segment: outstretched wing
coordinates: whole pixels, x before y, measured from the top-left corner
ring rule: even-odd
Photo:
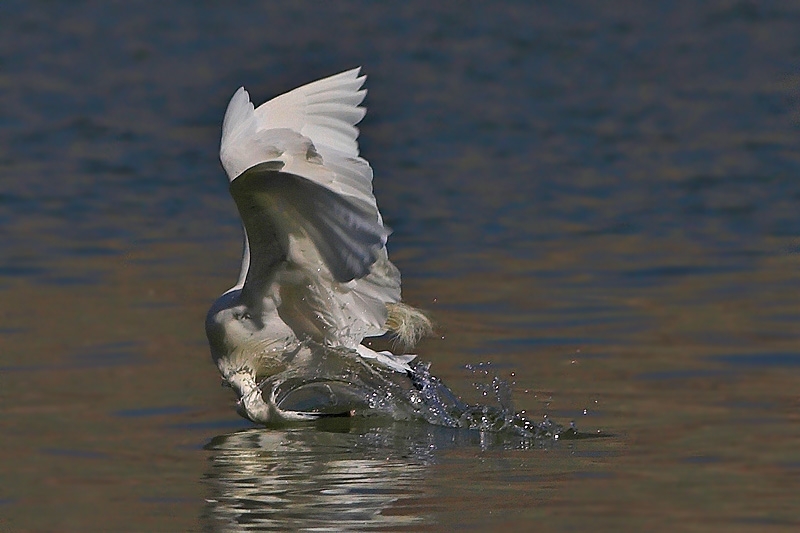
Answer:
[[[243,172],[256,164],[271,159],[280,148],[258,134],[267,130],[283,129],[291,131],[311,140],[315,150],[325,161],[327,166],[333,163],[340,168],[330,170],[344,170],[340,183],[348,185],[361,193],[362,197],[374,201],[372,194],[372,173],[367,162],[359,157],[357,124],[367,112],[360,105],[366,94],[366,90],[361,89],[366,76],[359,77],[357,68],[303,86],[274,98],[255,109],[246,90],[242,87],[235,93],[225,114],[220,153],[221,161],[231,181]]]
[[[224,119],[220,158],[231,182],[230,189],[242,217],[247,240],[238,286],[246,300],[256,301],[276,290],[274,275],[282,265],[305,273],[305,280],[312,279],[316,297],[301,297],[291,311],[305,320],[323,320],[333,328],[348,330],[353,338],[383,333],[386,319],[386,304],[400,301],[400,274],[389,261],[385,248],[388,231],[384,226],[372,192],[372,171],[368,163],[358,156],[356,124],[366,112],[359,105],[366,94],[360,88],[364,80],[356,69],[306,85],[276,98],[255,109],[244,89],[240,88],[232,98]],[[278,283],[290,283],[286,277]]]
[[[278,261],[288,260],[295,267],[311,270],[325,268],[335,282],[344,283],[367,276],[381,253],[389,233],[371,211],[369,207],[330,190],[305,177],[281,171],[282,164],[276,161],[257,164],[244,172],[231,183],[230,188],[244,225],[250,248],[250,258],[244,286],[245,293],[271,281],[271,275]]]

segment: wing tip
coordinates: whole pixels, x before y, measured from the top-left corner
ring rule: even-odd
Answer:
[[[222,129],[223,145],[226,136],[232,133],[243,122],[254,113],[254,107],[250,99],[250,95],[244,86],[240,86],[234,93],[229,102],[224,115]]]

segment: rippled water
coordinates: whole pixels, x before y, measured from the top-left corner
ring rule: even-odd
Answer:
[[[0,531],[211,531],[320,528],[406,530],[795,531],[800,525],[800,327],[800,130],[798,126],[800,11],[793,2],[762,1],[459,4],[433,3],[201,2],[8,2],[0,3],[0,374]],[[209,303],[235,282],[240,254],[239,223],[216,155],[221,117],[229,96],[243,83],[259,102],[300,84],[359,64],[369,76],[368,114],[362,125],[362,152],[374,166],[377,202],[393,231],[389,252],[403,274],[405,300],[432,313],[438,333],[418,346],[421,361],[466,404],[494,403],[493,376],[508,382],[513,406],[529,419],[611,435],[607,438],[543,442],[511,435],[369,418],[333,419],[315,424],[262,430],[241,420],[208,355],[202,324]]]

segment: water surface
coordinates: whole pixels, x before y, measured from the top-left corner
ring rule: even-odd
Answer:
[[[12,531],[210,531],[318,528],[406,530],[795,531],[800,525],[800,385],[800,173],[797,64],[800,57],[800,10],[792,2],[580,2],[567,5],[510,1],[491,6],[420,2],[389,6],[378,3],[242,2],[235,7],[208,2],[11,2],[0,5],[0,331],[0,529]],[[438,333],[417,348],[434,373],[469,402],[482,401],[471,364],[509,381],[515,406],[529,417],[615,435],[611,438],[539,444],[423,425],[367,421],[261,430],[238,418],[210,360],[201,325],[210,302],[235,282],[240,254],[239,224],[216,153],[221,119],[228,98],[243,83],[257,102],[304,83],[358,65],[369,75],[368,115],[362,124],[362,152],[375,168],[375,192],[391,229],[390,254],[404,275],[404,299],[433,313]]]

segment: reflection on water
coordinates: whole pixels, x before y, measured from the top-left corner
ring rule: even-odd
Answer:
[[[475,451],[519,449],[552,445],[554,441],[526,439],[512,435],[439,427],[417,422],[396,423],[362,418],[328,418],[311,425],[299,425],[282,429],[250,429],[216,437],[205,446],[211,453],[206,480],[210,488],[205,515],[211,530],[241,531],[252,530],[320,530],[357,531],[403,527],[412,530],[434,519],[426,511],[435,501],[417,508],[407,500],[420,497],[420,488],[430,474],[429,467],[437,463],[439,453],[456,449]]]
[[[425,476],[425,465],[432,460],[432,449],[410,436],[407,442],[391,442],[391,432],[377,430],[353,434],[342,428],[337,430],[290,429],[281,431],[249,430],[218,437],[212,440],[206,448],[211,450],[210,469],[206,478],[211,487],[207,510],[208,519],[215,524],[212,530],[218,530],[220,522],[232,530],[332,530],[355,531],[410,525],[424,521],[425,517],[387,512],[398,499],[413,493]]]

